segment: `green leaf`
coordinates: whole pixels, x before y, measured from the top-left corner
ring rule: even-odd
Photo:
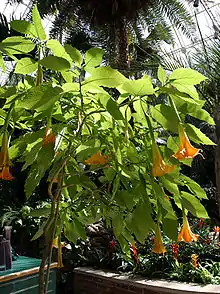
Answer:
[[[119,91],[120,91],[123,93],[125,92],[135,96],[144,96],[149,94],[153,94],[154,92],[153,86],[150,78],[146,75],[144,75],[143,78],[136,80],[126,80],[122,85],[118,87]]]
[[[41,61],[40,59],[39,63],[46,68],[57,71],[65,71],[69,69],[70,69],[71,66],[69,62],[65,59],[61,57],[53,56],[46,56],[48,57],[44,57]]]
[[[14,20],[10,22],[10,25],[12,29],[23,34],[25,34],[29,35],[33,37],[37,37],[37,33],[35,29],[35,26],[31,23],[25,20]]]
[[[44,221],[38,230],[32,238],[31,241],[37,240],[39,237],[43,235],[45,226],[46,226],[47,222],[48,221]]]
[[[45,173],[52,163],[54,156],[54,152],[53,145],[51,144],[47,144],[46,146],[42,147],[42,148],[38,154],[38,156],[36,161],[37,162],[32,165],[25,183],[25,191],[27,199],[29,198],[36,187],[38,184],[39,186],[40,181],[43,177]]]
[[[163,104],[159,104],[154,107],[151,107],[150,111],[151,111],[152,118],[156,120],[161,126],[175,133],[178,133],[178,126],[179,122],[177,116],[175,112],[172,108],[168,106]]]
[[[47,109],[52,107],[57,100],[59,99],[59,95],[62,91],[61,88],[57,87],[53,87],[53,86],[49,84],[50,85],[43,85],[35,87],[29,89],[20,101],[18,101],[17,108],[23,108],[31,110],[43,111]]]
[[[70,45],[69,44],[65,44],[64,47],[67,53],[68,53],[72,60],[76,65],[76,66],[80,67],[82,63],[82,56],[80,52],[80,51],[75,48],[74,48]]]
[[[5,73],[6,71],[6,69],[3,57],[1,53],[0,54],[0,68],[2,68]]]
[[[123,219],[119,213],[115,214],[112,218],[112,222],[113,230],[114,234],[116,237],[120,235],[122,231],[123,227]]]
[[[151,216],[151,209],[149,205],[150,205],[148,201],[140,201],[136,206],[131,218],[128,222],[128,227],[131,228],[132,231],[135,235],[138,240],[138,241],[143,242],[147,236],[150,230],[154,227],[154,223]]]
[[[163,86],[165,85],[167,78],[167,76],[165,70],[161,67],[163,66],[159,65],[157,74],[158,78],[162,85]]]
[[[31,40],[23,38],[24,37],[9,37],[5,39],[0,43],[0,50],[4,49],[7,53],[12,54],[18,54],[27,53],[31,51],[35,48],[35,45]]]
[[[165,188],[171,193],[174,195],[179,195],[179,192],[178,185],[172,182],[168,179],[165,178],[167,177],[160,177],[160,179],[159,179],[163,186]]]
[[[164,210],[166,210],[168,213],[173,215],[173,217],[175,217],[175,213],[174,212],[171,204],[163,190],[157,183],[153,182],[152,185],[152,189],[153,187],[154,193],[155,195],[158,200],[158,201]]]
[[[78,238],[79,238],[79,235],[76,228],[74,221],[70,221],[72,222],[65,222],[64,225],[64,234],[66,238],[70,241],[74,243],[76,243]]]
[[[178,80],[179,83],[187,85],[195,85],[200,83],[206,79],[208,79],[207,78],[198,72],[192,69],[188,68],[179,68],[175,70],[170,74],[169,79],[170,81],[174,80]]]
[[[65,59],[71,64],[72,59],[71,58],[64,48],[60,43],[59,41],[54,39],[50,39],[49,41],[48,39],[46,46],[47,44],[47,47],[51,49],[53,52],[55,56],[61,57]]]
[[[199,98],[199,96],[196,89],[193,85],[183,84],[177,80],[178,81],[171,82],[170,84],[175,87],[181,92],[185,93],[189,95],[196,100],[200,99]]]
[[[209,217],[204,207],[198,199],[193,195],[189,193],[185,192],[181,192],[182,201],[183,207],[187,209],[193,215],[199,218],[209,218]]]
[[[182,182],[183,180],[183,183],[187,186],[191,193],[192,193],[197,197],[200,199],[207,199],[208,201],[208,198],[205,191],[201,188],[199,184],[194,181],[190,178],[184,175],[181,175],[180,178]]]
[[[32,59],[27,57],[25,58],[20,59],[16,65],[15,69],[15,73],[24,74],[29,74],[33,72],[37,69],[38,65],[38,63]]]
[[[75,228],[78,235],[82,240],[85,240],[86,238],[86,233],[84,225],[76,218],[74,218]]]
[[[204,101],[200,101],[200,100],[195,101],[194,99],[183,97],[175,95],[170,95],[170,96],[174,101],[177,108],[179,112],[186,114],[188,114],[194,117],[204,121],[212,125],[216,124],[215,123],[213,119],[207,111],[201,108],[203,107]]]
[[[32,11],[32,17],[34,24],[37,35],[38,36],[40,40],[46,40],[47,38],[47,37],[42,24],[41,18],[36,5],[34,5],[34,7]]]
[[[163,218],[162,222],[163,224],[163,231],[165,234],[167,236],[174,241],[176,241],[178,236],[178,229],[177,231],[178,224],[177,219],[175,215],[171,213],[167,213]]]
[[[92,48],[88,50],[87,50],[85,54],[85,69],[88,73],[93,68],[100,65],[101,62],[104,54],[104,50],[103,50],[99,48]]]
[[[29,216],[36,217],[42,217],[40,216],[44,217],[50,215],[51,209],[50,207],[45,207],[37,209],[36,209],[30,212],[29,215]]]
[[[81,84],[85,85],[84,84],[92,83],[99,86],[104,86],[112,88],[115,87],[119,86],[121,84],[126,81],[126,78],[119,72],[118,71],[107,66],[108,67],[101,67],[95,68],[92,72],[91,76],[85,79],[85,81]]]
[[[211,145],[217,145],[212,141],[203,133],[197,128],[194,125],[188,124],[186,126],[186,132],[190,139],[194,142],[198,144]]]
[[[100,95],[99,94],[100,102],[107,111],[111,114],[114,119],[118,120],[122,120],[124,119],[122,114],[119,109],[119,106],[116,101],[115,101],[110,97],[112,96],[106,95]]]

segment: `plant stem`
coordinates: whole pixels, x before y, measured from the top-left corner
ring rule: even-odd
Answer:
[[[173,99],[169,97],[169,99],[171,106],[175,112],[177,116],[179,123],[182,123],[182,121],[179,114],[175,104],[173,100],[171,100]]]

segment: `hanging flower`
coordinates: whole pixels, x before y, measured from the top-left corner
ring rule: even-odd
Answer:
[[[178,241],[182,241],[190,243],[193,241],[197,241],[199,237],[200,236],[193,233],[192,232],[189,225],[188,220],[185,214],[183,214],[183,225],[181,230],[178,236]]]
[[[178,129],[179,129],[179,133],[180,143],[179,150],[172,156],[179,160],[193,158],[199,154],[200,150],[201,149],[194,148],[191,144],[188,137],[185,132],[183,127],[180,123]]]
[[[53,133],[51,128],[46,128],[46,132],[44,137],[43,140],[43,146],[45,146],[50,143],[53,143],[51,144],[55,145],[56,137]]]
[[[193,254],[191,255],[192,263],[195,270],[198,266],[198,263],[199,255],[195,254]]]
[[[60,242],[59,244],[58,239],[58,237],[57,237],[53,240],[52,247],[53,247],[57,249],[58,249],[58,261],[57,268],[62,268],[64,267],[62,259],[62,248],[65,247],[65,242]]]
[[[158,147],[154,141],[152,145],[153,157],[153,167],[152,172],[153,176],[162,176],[164,175],[172,172],[176,166],[167,165],[164,161],[161,155]]]
[[[171,244],[171,245],[173,256],[174,259],[177,260],[179,249],[179,245],[175,243],[173,244]]]
[[[103,155],[98,151],[86,160],[85,161],[86,164],[89,165],[103,165],[107,163],[108,161],[108,156],[105,156]]]
[[[152,250],[152,252],[159,254],[163,254],[167,251],[166,250],[164,246],[162,241],[162,237],[160,229],[159,224],[157,224],[155,232],[154,246]]]
[[[136,243],[135,242],[135,245],[130,244],[130,250],[132,255],[134,259],[136,264],[139,264],[138,252],[136,246],[135,247]]]
[[[8,134],[4,133],[2,139],[2,145],[0,153],[0,179],[7,180],[11,180],[14,178],[11,174],[9,170],[9,167],[11,164],[9,157],[8,146],[8,140],[7,135]]]

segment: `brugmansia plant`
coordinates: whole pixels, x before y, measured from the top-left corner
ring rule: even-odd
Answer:
[[[113,227],[113,231],[123,250],[129,252],[129,246],[135,244],[135,240],[143,242],[150,231],[155,231],[155,245],[152,251],[159,254],[167,251],[163,245],[161,231],[174,241],[181,240],[188,242],[197,240],[197,236],[192,233],[187,218],[188,211],[197,218],[209,218],[200,200],[207,199],[206,194],[196,182],[181,173],[181,164],[190,165],[193,158],[202,152],[193,144],[215,144],[198,129],[184,120],[187,114],[213,124],[213,120],[203,108],[204,102],[200,100],[194,86],[205,80],[204,76],[194,70],[181,68],[174,71],[168,76],[161,66],[158,70],[158,81],[153,82],[149,76],[145,75],[138,80],[128,79],[116,70],[102,64],[103,51],[98,48],[92,48],[83,55],[76,49],[67,44],[63,46],[56,40],[48,39],[42,25],[36,5],[33,10],[32,23],[22,20],[13,20],[10,25],[23,36],[7,38],[0,43],[1,65],[4,70],[3,56],[7,55],[16,62],[15,73],[23,78],[16,86],[0,88],[0,97],[4,103],[1,112],[1,137],[2,145],[0,155],[1,179],[14,181],[10,170],[11,162],[17,159],[23,163],[23,170],[28,170],[25,188],[27,199],[31,197],[42,178],[47,179],[49,204],[31,214],[45,219],[33,239],[44,235],[45,245],[40,272],[40,293],[46,293],[53,246],[58,248],[58,266],[62,266],[62,249],[61,234],[71,241],[76,242],[78,238],[86,239],[85,226],[102,218]],[[183,211],[183,226],[178,238],[178,222],[174,206]],[[10,140],[14,130],[18,130],[21,135],[16,139]],[[162,104],[157,104],[157,98],[161,93],[165,97]],[[46,277],[44,282],[44,267],[48,264]],[[160,139],[165,140],[166,144],[159,146]],[[38,58],[32,58],[33,49],[37,54]],[[161,133],[161,129],[166,130],[166,138]],[[17,55],[26,56],[18,60]],[[168,190],[172,196],[166,196]]]

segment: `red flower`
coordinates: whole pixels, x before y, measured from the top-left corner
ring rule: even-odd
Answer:
[[[173,257],[176,261],[178,255],[179,245],[175,243],[173,244],[171,244],[173,256]]]
[[[198,225],[197,223],[197,228],[200,228],[204,226],[205,222],[203,218],[200,218]]]
[[[218,226],[214,226],[214,232],[216,233],[220,232],[220,227]]]
[[[116,246],[116,242],[113,240],[112,240],[109,242],[110,248],[114,249]]]
[[[136,247],[135,246],[135,245],[130,244],[130,250],[133,257],[137,265],[139,263],[138,252]]]

